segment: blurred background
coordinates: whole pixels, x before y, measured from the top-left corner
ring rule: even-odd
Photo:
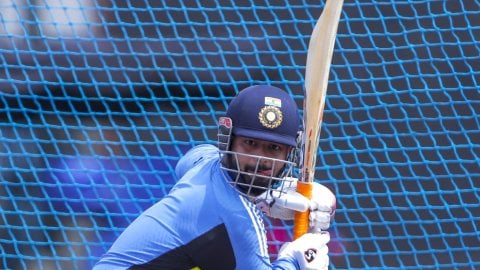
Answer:
[[[0,269],[90,269],[127,225],[145,209],[162,198],[175,182],[173,175],[175,163],[193,145],[216,142],[216,124],[232,97],[244,87],[254,84],[271,84],[289,91],[301,106],[307,47],[312,29],[326,1],[299,0],[281,1],[204,1],[9,0],[0,4]],[[345,1],[335,48],[317,162],[317,179],[337,194],[337,215],[331,230],[331,269],[400,268],[480,269],[480,2],[464,0],[436,1],[366,1]],[[266,219],[272,259],[280,245],[291,238],[291,224]]]

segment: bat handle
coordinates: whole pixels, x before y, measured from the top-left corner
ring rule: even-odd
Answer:
[[[308,209],[304,212],[298,212],[300,211],[295,212],[294,226],[293,229],[293,240],[297,239],[303,235],[308,232],[309,226],[309,211]],[[311,199],[312,195],[313,184],[309,182],[305,182],[299,181],[297,183],[297,192],[303,195],[309,199]]]

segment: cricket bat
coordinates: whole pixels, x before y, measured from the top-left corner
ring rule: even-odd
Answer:
[[[303,105],[304,112],[303,121],[304,127],[302,149],[302,159],[300,171],[300,178],[297,184],[297,191],[308,198],[311,198],[316,162],[317,152],[320,134],[330,69],[338,26],[343,4],[343,0],[327,0],[324,8],[312,32],[308,47],[305,75],[304,102]],[[294,221],[293,236],[296,239],[306,233],[309,227],[309,210],[302,212],[296,212]]]

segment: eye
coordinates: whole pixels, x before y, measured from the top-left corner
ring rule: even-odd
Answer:
[[[246,139],[245,141],[244,139],[244,144],[251,146],[255,146],[256,144],[256,142],[255,141],[250,139]]]
[[[270,147],[269,148],[274,151],[281,151],[282,149],[283,148],[279,145],[275,144],[270,144]]]

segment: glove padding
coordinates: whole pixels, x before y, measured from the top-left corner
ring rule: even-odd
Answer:
[[[279,252],[278,259],[285,258],[292,258],[296,260],[301,270],[321,270],[328,269],[329,263],[328,248],[327,244],[330,240],[330,236],[328,232],[323,232],[319,233],[308,233],[304,235],[292,242],[288,242],[283,245]]]
[[[256,197],[255,204],[269,217],[285,220],[294,220],[295,211],[305,212],[308,208],[310,210],[309,219],[309,232],[319,232],[328,229],[332,220],[333,220],[336,208],[336,197],[328,188],[318,183],[313,182],[312,196],[311,201],[296,191],[297,182],[297,178],[284,178],[284,184],[276,189],[267,191]]]

